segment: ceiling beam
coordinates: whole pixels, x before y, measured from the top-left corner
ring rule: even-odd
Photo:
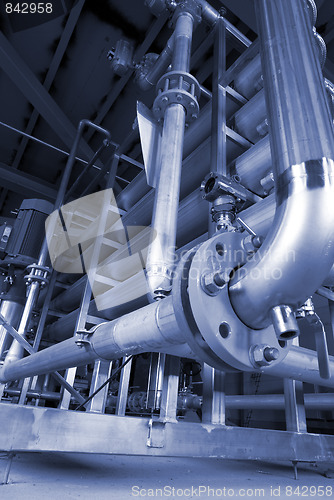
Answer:
[[[43,85],[46,90],[49,91],[56,75],[73,33],[86,0],[80,0],[72,9],[66,23],[56,50],[44,81]],[[17,169],[23,156],[29,140],[28,138],[24,137],[21,142],[12,165],[12,168]],[[39,116],[38,110],[34,109],[24,133],[31,135],[33,131]]]
[[[23,172],[16,170],[1,162],[0,163],[0,186],[6,189],[22,195],[25,197],[39,197],[53,202],[56,199],[57,191],[51,183],[44,182],[37,178]]]
[[[0,66],[27,99],[36,109],[66,146],[70,149],[74,141],[76,135],[77,129],[57,104],[14,48],[4,34],[0,30]],[[82,140],[79,147],[80,152],[88,158],[92,157],[94,153],[88,144]]]

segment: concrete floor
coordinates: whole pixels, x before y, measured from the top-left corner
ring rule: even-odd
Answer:
[[[14,458],[9,478],[9,484],[0,486],[0,500],[25,500],[88,499],[92,500],[140,498],[228,498],[232,497],[259,498],[295,498],[302,496],[320,498],[321,490],[324,490],[323,498],[334,497],[334,464],[325,465],[300,464],[298,478],[296,482],[291,464],[277,464],[258,462],[235,461],[219,459],[141,457],[121,456],[37,453],[19,453]],[[5,454],[0,456],[0,468],[1,480],[7,461]],[[294,488],[291,496],[289,487]]]

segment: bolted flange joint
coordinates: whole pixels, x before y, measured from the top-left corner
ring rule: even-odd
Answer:
[[[194,21],[195,26],[201,22],[202,18],[201,16],[202,8],[198,1],[196,0],[182,0],[177,6],[174,13],[172,20],[172,24],[175,24],[176,20],[179,16],[184,14],[186,13],[192,16]]]
[[[167,107],[172,104],[180,104],[185,108],[186,114],[186,123],[190,123],[197,119],[199,112],[199,106],[198,102],[200,95],[200,86],[196,78],[187,72],[175,71],[170,71],[163,76],[159,81],[157,85],[157,90],[158,94],[154,102],[153,111],[155,116],[158,121],[162,120],[164,116]]]
[[[50,270],[50,268],[46,266],[41,266],[37,264],[32,264],[26,267],[27,271],[29,271],[29,274],[25,275],[24,278],[25,282],[27,286],[33,283],[39,283],[41,288],[48,284],[49,280]]]

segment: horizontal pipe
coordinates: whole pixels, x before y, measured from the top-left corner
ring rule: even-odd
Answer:
[[[60,400],[61,396],[61,393],[57,392],[45,391],[29,390],[26,395],[29,398],[48,400],[52,401],[53,400]],[[21,389],[6,388],[4,392],[8,395],[11,396],[18,396],[18,398],[21,394]]]
[[[286,357],[282,362],[267,369],[266,372],[268,375],[297,380],[316,385],[334,388],[334,357],[329,355],[330,371],[330,379],[324,379],[319,375],[318,357],[316,352],[305,348],[292,346],[289,351]]]
[[[161,301],[154,303],[111,322],[102,324],[96,327],[95,331],[89,338],[89,342],[82,347],[78,347],[75,336],[71,338],[18,361],[3,366],[0,372],[0,381],[4,383],[13,380],[25,378],[34,375],[41,375],[75,366],[81,366],[89,364],[98,359],[108,360],[117,359],[128,354],[135,354],[158,351],[180,356],[194,357],[190,349],[185,344],[182,333],[177,324],[172,305],[172,298],[169,297]]]
[[[227,409],[232,410],[243,410],[247,409],[260,410],[285,410],[285,400],[283,394],[262,394],[260,395],[225,395],[225,404]],[[319,393],[315,394],[304,394],[304,405],[307,410],[333,410],[334,404],[334,394],[330,393]]]
[[[231,282],[229,289],[233,308],[243,323],[254,329],[264,328],[272,322],[271,311],[282,304],[283,310],[296,310],[322,284],[331,269],[334,259],[334,248],[332,244],[334,236],[334,143],[333,128],[320,67],[315,55],[311,25],[308,18],[306,0],[291,0],[288,4],[282,0],[257,0],[264,81],[270,131],[270,140],[276,186],[277,209],[273,226],[264,243],[253,259],[242,268]],[[291,329],[291,336],[295,334],[295,329]]]

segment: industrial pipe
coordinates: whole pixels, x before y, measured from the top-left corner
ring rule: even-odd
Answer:
[[[260,395],[225,395],[225,404],[227,409],[232,410],[250,409],[257,410],[285,410],[285,399],[283,394],[262,394]],[[306,409],[311,410],[332,410],[334,405],[334,395],[330,393],[318,393],[314,394],[304,394],[304,404]]]
[[[165,109],[161,146],[161,157],[152,218],[152,240],[149,247],[146,268],[148,285],[152,299],[160,298],[171,290],[171,275],[175,262],[175,249],[178,211],[184,136],[186,109],[181,103],[173,102]],[[172,63],[172,72],[179,74],[181,79],[189,71],[194,17],[186,8],[181,8],[177,16],[174,37],[174,49]],[[180,89],[180,96],[182,100],[182,89]],[[166,82],[170,83],[168,78]]]
[[[78,347],[74,337],[13,363],[5,364],[0,371],[0,381],[4,383],[10,380],[21,379],[33,375],[45,374],[75,366],[87,365],[98,359],[110,360],[119,358],[129,354],[137,354],[145,352],[163,351],[170,354],[195,358],[194,355],[185,343],[182,333],[177,324],[172,305],[172,298],[169,297],[161,301],[156,302],[108,323],[104,323],[96,327],[94,333],[87,338],[88,342],[82,347]]]
[[[140,72],[139,75],[136,79],[136,81],[141,90],[148,91],[154,88],[160,78],[165,72],[170,64],[172,59],[174,43],[174,33],[168,40],[166,45],[153,65],[146,74]]]
[[[330,271],[334,258],[334,248],[332,244],[334,233],[334,169],[333,165],[334,151],[333,128],[320,67],[314,51],[312,29],[305,0],[293,0],[287,3],[283,0],[257,0],[264,80],[270,132],[270,139],[276,185],[277,209],[273,226],[263,245],[251,261],[242,268],[231,282],[229,290],[232,304],[236,313],[245,324],[255,329],[264,328],[271,323],[271,310],[277,306],[282,306],[280,319],[275,309],[274,323],[277,328],[285,323],[285,313],[298,307],[320,286]],[[295,336],[298,332],[296,323],[292,326],[290,321],[288,330],[276,334],[287,338]]]

